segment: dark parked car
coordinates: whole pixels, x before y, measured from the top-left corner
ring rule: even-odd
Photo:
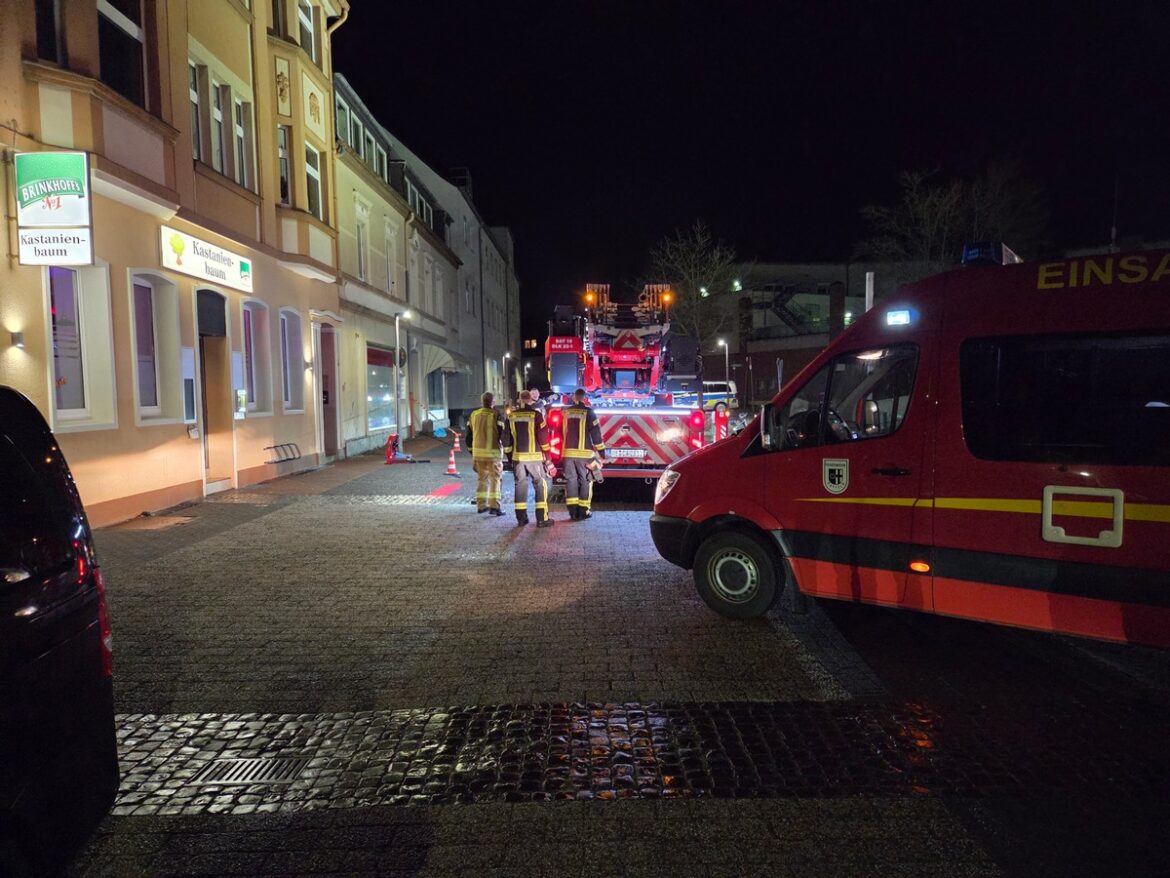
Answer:
[[[11,388],[0,386],[0,875],[50,874],[64,867],[76,849],[109,810],[119,784],[112,693],[111,641],[102,576],[95,557],[92,535],[69,468],[47,424],[29,400]]]

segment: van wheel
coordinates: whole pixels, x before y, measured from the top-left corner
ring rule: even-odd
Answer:
[[[693,574],[698,593],[712,609],[724,616],[742,619],[758,617],[768,610],[778,594],[778,573],[776,561],[772,552],[755,537],[732,531],[714,533],[701,543],[695,557]]]

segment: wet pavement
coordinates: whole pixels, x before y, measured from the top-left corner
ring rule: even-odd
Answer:
[[[616,500],[599,497],[594,520],[541,531],[475,515],[468,505],[473,483],[443,477],[447,449],[437,448],[429,465],[385,467],[370,456],[98,532],[116,638],[116,690],[123,783],[115,810],[73,865],[74,875],[226,874],[821,875],[1165,874],[1170,868],[1169,664],[1163,654],[884,610],[815,602],[801,615],[786,598],[771,619],[732,623],[706,610],[685,573],[659,560],[646,531],[647,504],[629,487]],[[270,782],[247,771],[285,768]]]

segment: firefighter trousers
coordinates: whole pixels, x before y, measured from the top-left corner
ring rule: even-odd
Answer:
[[[477,511],[483,512],[489,509],[499,510],[502,476],[497,466],[499,462],[489,459],[474,459],[473,468],[477,475],[476,501]]]
[[[566,484],[565,491],[566,504],[571,510],[575,507],[579,507],[585,510],[590,510],[593,484],[589,476],[588,464],[592,461],[588,458],[570,458],[566,457],[563,461]]]
[[[515,481],[514,504],[518,518],[526,517],[528,504],[528,487],[531,480],[534,493],[536,517],[537,522],[545,520],[548,516],[547,490],[548,486],[543,461],[514,461],[513,466]]]

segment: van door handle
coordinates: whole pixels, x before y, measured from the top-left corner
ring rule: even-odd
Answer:
[[[893,466],[891,467],[874,468],[871,474],[887,476],[902,476],[911,475],[911,470]]]

